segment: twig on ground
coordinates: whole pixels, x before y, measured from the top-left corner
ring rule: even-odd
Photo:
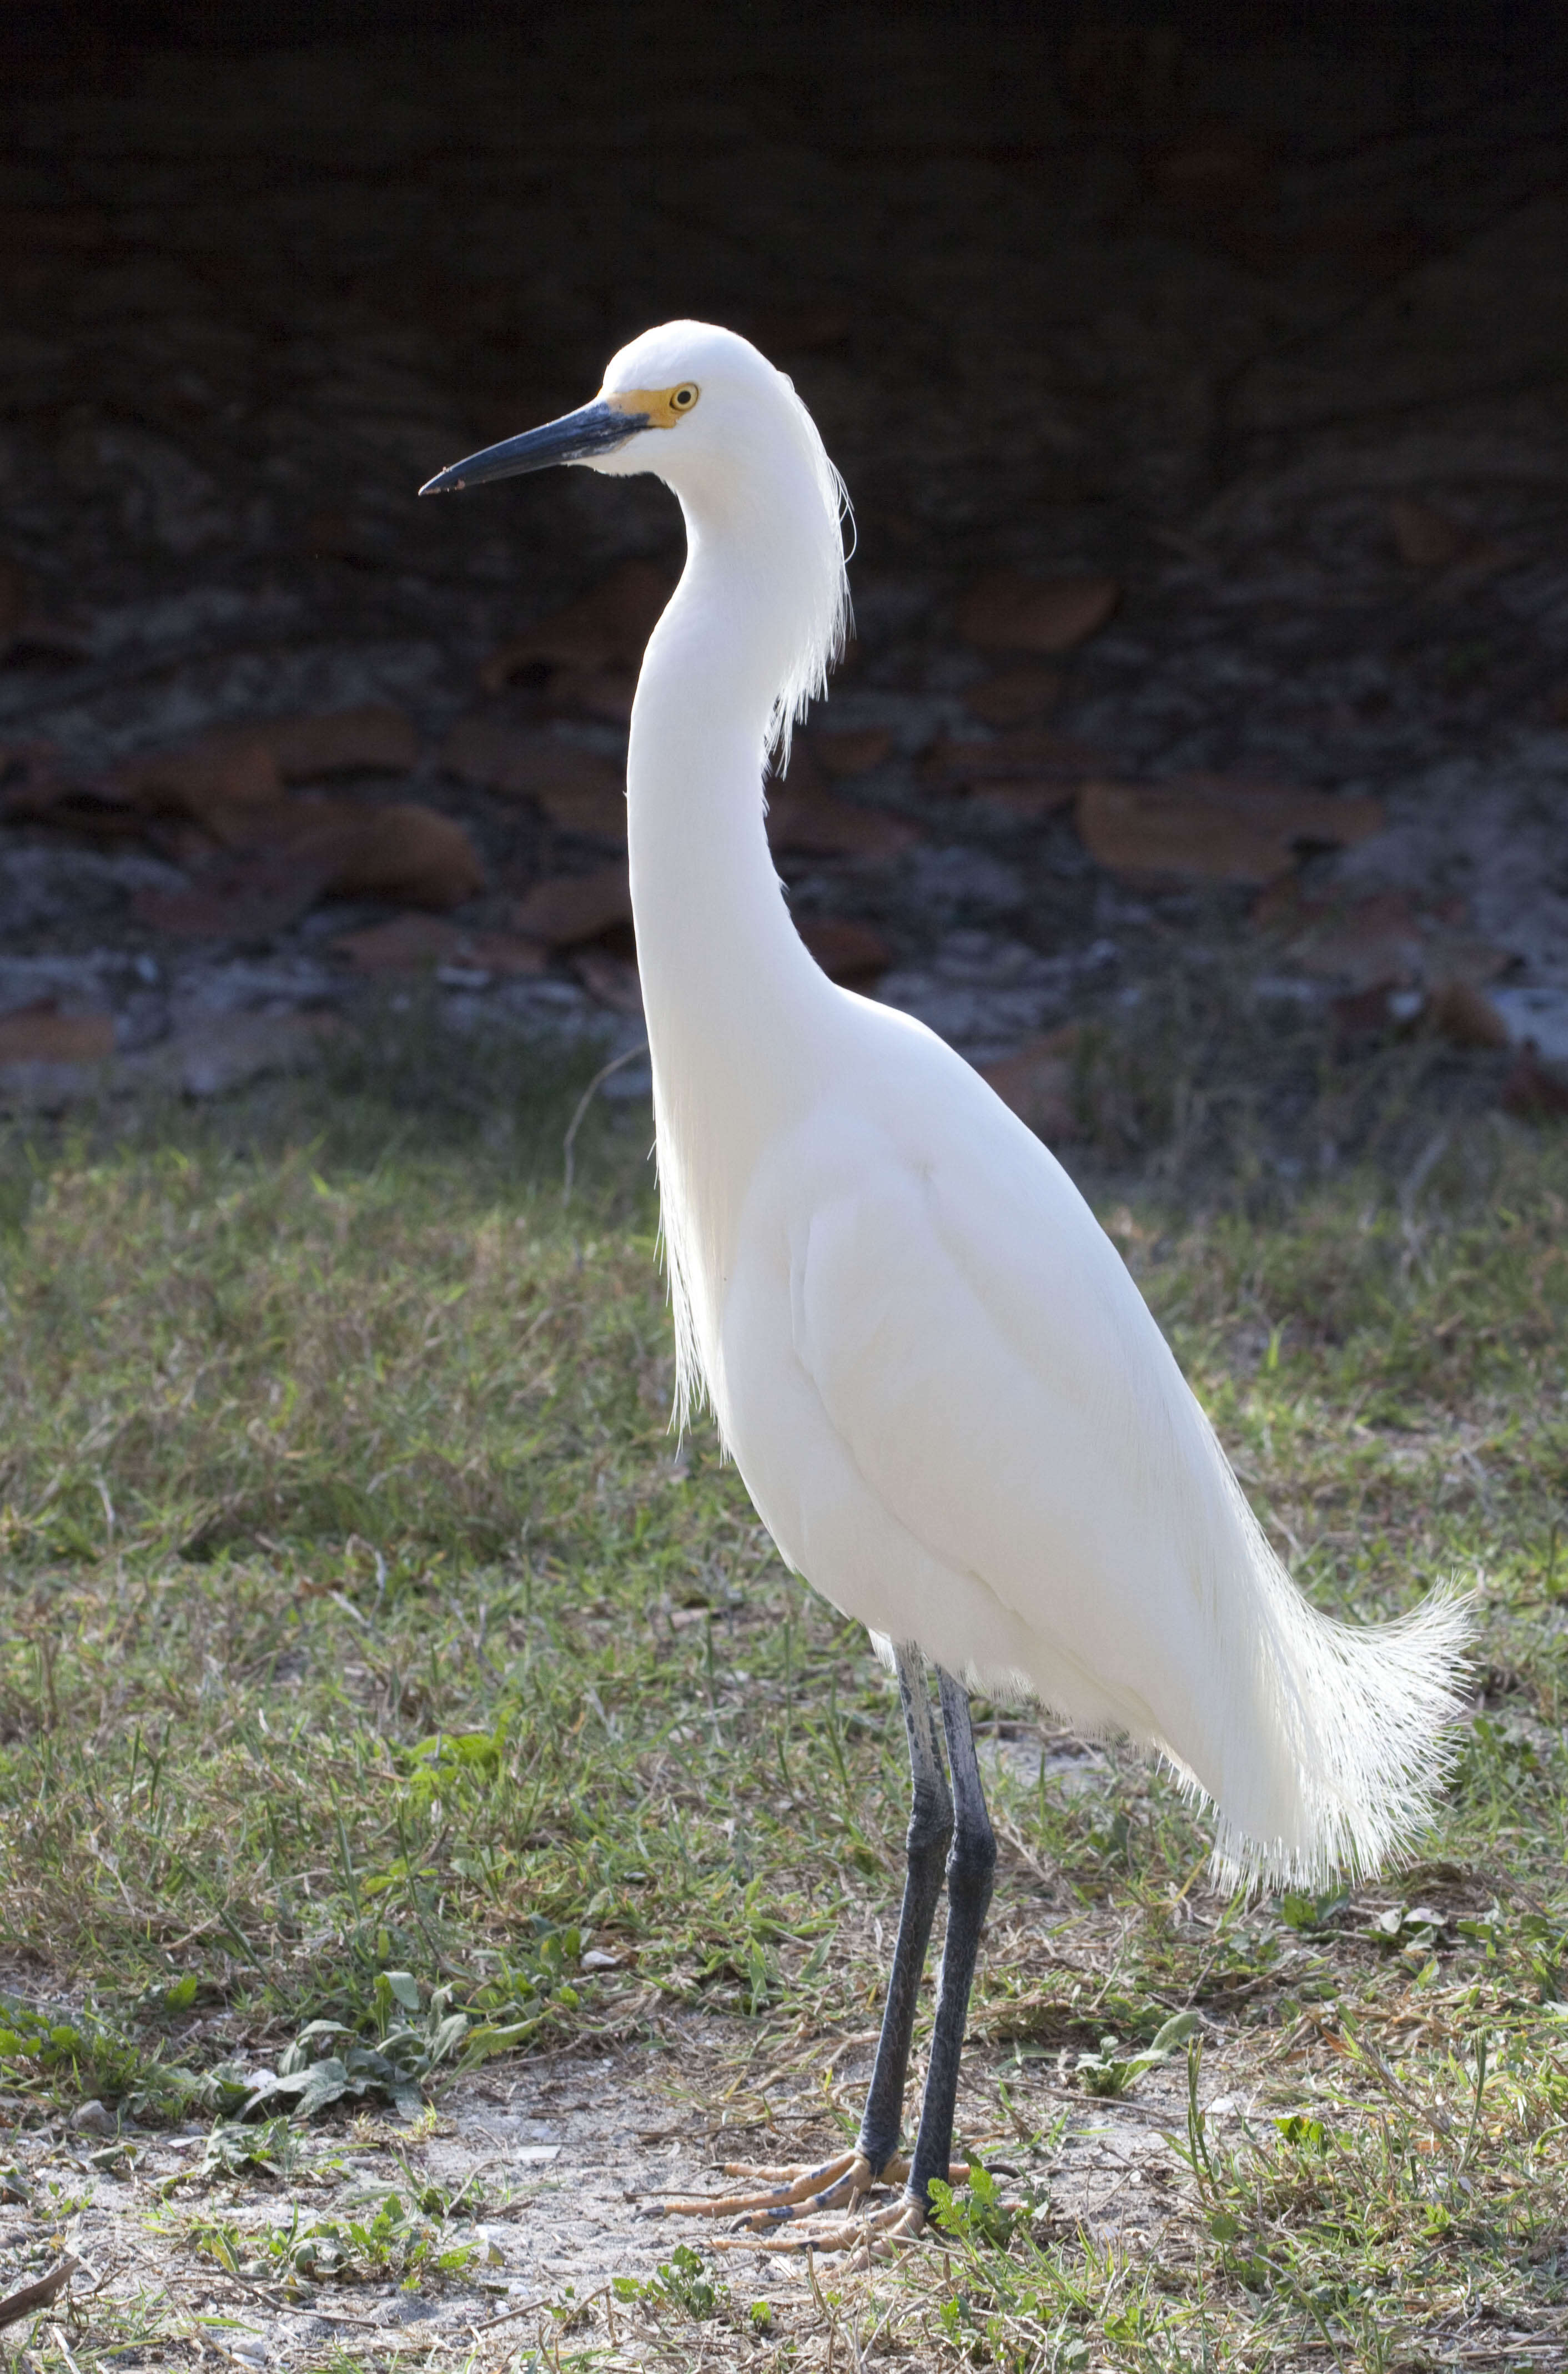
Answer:
[[[82,2262],[74,2255],[66,2253],[41,2277],[33,2283],[19,2288],[0,2301],[0,2328],[7,2327],[53,2304],[66,2288]]]

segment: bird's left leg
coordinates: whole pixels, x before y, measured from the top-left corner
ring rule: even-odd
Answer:
[[[849,2217],[831,2229],[800,2228],[800,2239],[824,2250],[856,2248],[878,2251],[919,2236],[926,2221],[933,2179],[956,2184],[967,2180],[968,2170],[950,2164],[961,2057],[979,1940],[991,1897],[996,1851],[978,1769],[967,1692],[954,1677],[938,1668],[939,1690],[952,1788],[953,1823],[946,1869],[949,1912],[919,2129],[902,2198],[868,2215]],[[836,2204],[847,2186],[852,2201],[873,2178],[862,2157],[828,2191],[818,2190],[806,2212]],[[768,2207],[748,2222],[758,2227],[804,2214],[794,2205]],[[861,2144],[878,2145],[885,2130],[871,2126],[878,2092],[875,2074]],[[892,2160],[876,2172],[894,2182],[904,2170]],[[781,2239],[760,2246],[774,2250],[792,2246]],[[890,1987],[889,2016],[893,2012],[894,1988]],[[922,1674],[921,1704],[928,1709]],[[898,2062],[900,2092],[905,2061]],[[895,1984],[901,1962],[895,1955]],[[916,1864],[912,1846],[912,1881]]]
[[[756,2193],[668,2204],[678,2214],[744,2214],[750,2227],[764,2231],[849,2204],[879,2181],[902,2182],[909,2165],[896,2157],[918,1994],[953,1827],[952,1803],[936,1736],[925,1659],[914,1644],[899,1644],[894,1652],[911,1761],[912,1809],[906,1841],[906,1875],[892,1966],[870,2086],[855,2149],[815,2167],[781,2173]],[[753,2173],[731,2167],[726,2174]]]

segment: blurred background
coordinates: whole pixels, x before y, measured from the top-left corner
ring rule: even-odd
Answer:
[[[37,6],[12,5],[0,36],[0,1099],[10,1113],[130,1118],[290,1077],[394,1087],[407,1108],[499,1130],[529,1075],[579,1083],[642,1037],[619,800],[626,717],[643,641],[681,560],[678,515],[661,488],[566,474],[421,506],[418,484],[457,455],[583,402],[624,339],[678,313],[740,328],[796,379],[855,499],[856,644],[772,803],[776,856],[803,930],[831,972],[927,1018],[1078,1166],[1261,1190],[1369,1158],[1406,1177],[1463,1113],[1539,1122],[1568,1108],[1568,29],[1545,6]],[[629,1128],[646,1133],[647,1069],[632,1059],[605,1085]]]

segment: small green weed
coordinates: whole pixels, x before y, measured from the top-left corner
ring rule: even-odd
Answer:
[[[700,2255],[687,2244],[678,2244],[669,2259],[646,2281],[622,2276],[612,2278],[611,2289],[616,2299],[626,2305],[640,2304],[656,2315],[670,2313],[701,2323],[730,2311],[733,2305],[728,2286],[709,2274]],[[756,2323],[756,2310],[752,2310],[751,2322]]]
[[[275,2117],[257,2126],[219,2122],[209,2131],[195,2173],[204,2178],[224,2175],[238,2176],[254,2170],[280,2179],[295,2178],[308,2165],[301,2134],[287,2118]]]
[[[1103,2037],[1098,2052],[1079,2054],[1075,2067],[1078,2083],[1087,2093],[1104,2098],[1116,2098],[1129,2092],[1139,2077],[1171,2059],[1198,2029],[1201,2021],[1196,2012],[1183,2012],[1163,2022],[1148,2049],[1125,2055],[1117,2053],[1114,2037]]]
[[[390,2274],[405,2283],[427,2274],[459,2274],[473,2260],[477,2246],[471,2242],[443,2243],[441,2222],[388,2191],[366,2215],[332,2217],[304,2217],[296,2207],[287,2223],[256,2228],[205,2217],[192,2217],[183,2223],[183,2238],[191,2247],[228,2272],[248,2281],[355,2282]]]
[[[156,2044],[150,2048],[126,2031],[125,2025],[91,2004],[55,2014],[9,1995],[0,1995],[0,2079],[27,2087],[41,2078],[46,2085],[63,2083],[70,2093],[121,2100],[136,2112],[177,2112],[197,2089],[189,2073],[163,2064]]]

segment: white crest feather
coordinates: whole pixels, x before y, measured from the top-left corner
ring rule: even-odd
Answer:
[[[815,422],[786,376],[779,377],[788,395],[784,415],[790,435],[797,441],[821,515],[809,523],[816,567],[807,574],[806,599],[797,604],[797,647],[791,665],[779,687],[769,728],[768,746],[774,755],[774,771],[781,776],[787,767],[793,726],[803,720],[810,702],[826,693],[829,676],[842,656],[854,626],[843,529],[847,520],[853,531],[853,511],[845,484],[830,458]]]

